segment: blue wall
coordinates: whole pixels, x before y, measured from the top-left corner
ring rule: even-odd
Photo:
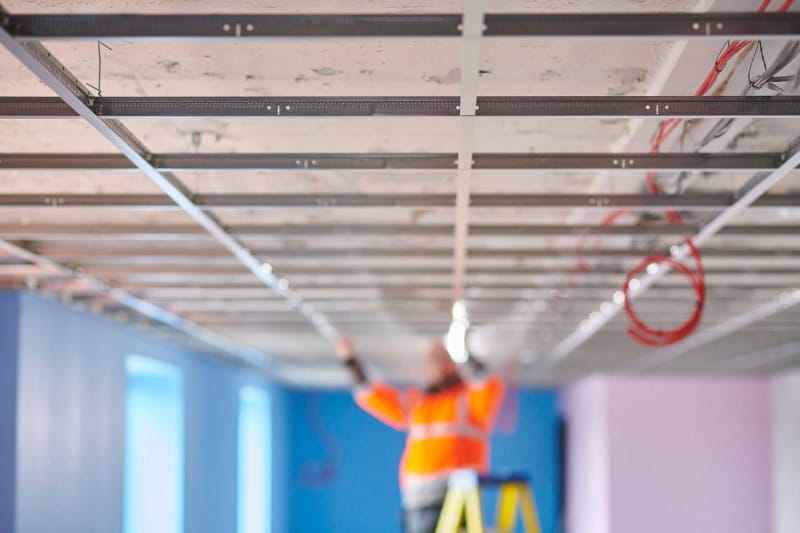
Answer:
[[[17,533],[56,531],[67,533],[104,533],[121,531],[124,424],[124,403],[126,387],[125,356],[133,354],[159,358],[177,365],[183,370],[185,397],[185,480],[186,532],[236,531],[236,472],[238,392],[242,383],[265,384],[246,372],[201,356],[136,330],[31,294],[20,294],[20,356],[18,448]]]
[[[291,479],[288,507],[289,531],[328,531],[338,533],[361,532],[399,532],[399,491],[397,485],[397,467],[404,443],[404,435],[381,424],[361,411],[347,392],[312,393],[290,389],[285,393],[287,424],[291,446],[289,461]],[[512,435],[496,434],[493,439],[492,467],[494,471],[521,470],[531,474],[535,486],[543,533],[554,533],[558,522],[560,486],[559,476],[560,462],[557,394],[552,391],[526,391],[519,394],[519,426]],[[326,457],[332,460],[335,470],[333,478],[325,481],[325,476],[309,477],[308,472],[324,471]],[[488,510],[493,513],[493,499],[490,495],[486,501]]]
[[[0,533],[12,532],[15,517],[16,441],[16,434],[14,430],[16,423],[17,362],[19,327],[19,298],[15,292],[0,291]]]
[[[399,491],[397,485],[397,466],[404,440],[403,435],[377,422],[362,412],[355,404],[350,394],[345,392],[310,393],[299,391],[287,391],[287,414],[290,419],[288,436],[292,444],[289,461],[290,479],[288,532],[323,531],[334,533],[399,531]],[[326,450],[325,441],[313,422],[317,412],[321,425],[331,442]],[[333,478],[326,482],[325,465],[334,467]]]

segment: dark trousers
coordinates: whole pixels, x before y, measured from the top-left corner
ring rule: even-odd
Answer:
[[[419,508],[409,509],[403,509],[403,533],[435,533],[438,520],[442,508],[443,500],[434,504]]]

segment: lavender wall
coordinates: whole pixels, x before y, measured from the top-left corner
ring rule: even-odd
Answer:
[[[724,531],[730,533],[768,531],[770,522],[770,421],[768,381],[761,379],[710,379],[680,378],[640,379],[615,379],[609,388],[610,402],[611,531],[621,533],[646,531],[653,533]]]
[[[770,389],[768,380],[757,378],[642,378],[598,378],[576,384],[567,393],[566,410],[568,418],[568,458],[576,458],[578,464],[567,467],[581,470],[568,486],[567,510],[570,533],[641,533],[706,532],[747,533],[770,530],[771,481],[770,448]],[[594,499],[608,499],[606,511]],[[608,524],[608,529],[598,528],[597,523]]]

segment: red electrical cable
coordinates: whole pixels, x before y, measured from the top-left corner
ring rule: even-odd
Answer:
[[[695,269],[691,268],[669,255],[653,255],[645,258],[626,275],[622,289],[624,296],[624,311],[630,323],[627,332],[630,337],[640,343],[650,346],[665,346],[679,342],[689,336],[699,324],[701,319],[706,297],[705,277],[701,255],[691,239],[687,238],[685,243],[695,263]],[[669,330],[660,330],[651,327],[639,318],[632,306],[630,295],[630,282],[639,274],[652,264],[669,268],[682,274],[686,277],[696,296],[695,308],[687,320],[679,327]],[[695,96],[704,96],[715,84],[720,74],[726,67],[729,61],[752,43],[752,41],[730,41],[720,53],[713,66],[695,93]],[[668,119],[660,123],[651,143],[650,153],[658,153],[663,143],[682,122],[682,119]],[[658,185],[655,172],[647,172],[646,177],[647,190],[652,194],[663,194],[662,189]],[[670,224],[680,224],[684,221],[677,211],[666,211],[664,215]],[[604,220],[603,225],[609,225],[629,211],[614,211]],[[786,0],[777,11],[784,12],[792,5],[794,0]],[[757,12],[764,12],[772,0],[762,0]],[[582,239],[578,246],[582,247],[584,243]]]
[[[625,296],[624,305],[624,311],[631,324],[626,331],[631,338],[642,344],[650,346],[663,346],[676,343],[689,336],[700,323],[705,302],[706,292],[703,267],[699,252],[691,240],[687,238],[685,243],[695,261],[695,266],[694,270],[669,255],[653,255],[645,258],[627,274],[622,289]],[[665,330],[655,329],[649,326],[640,319],[633,308],[629,294],[631,280],[652,264],[665,265],[671,269],[681,273],[687,278],[696,295],[695,309],[687,320],[680,326],[671,330]]]

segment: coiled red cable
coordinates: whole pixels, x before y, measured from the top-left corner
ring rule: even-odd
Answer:
[[[665,346],[679,342],[691,334],[699,324],[701,320],[706,296],[705,275],[700,254],[690,238],[684,241],[695,262],[695,270],[689,267],[680,261],[668,255],[652,255],[645,258],[632,269],[625,278],[622,290],[625,296],[623,308],[630,324],[626,331],[630,337],[642,344],[649,346]],[[679,327],[669,330],[664,330],[652,328],[639,318],[632,306],[632,298],[630,298],[631,282],[638,274],[644,271],[652,264],[657,264],[661,269],[665,266],[684,275],[695,292],[696,296],[695,307],[689,318]]]
[[[625,296],[623,308],[630,323],[626,333],[634,340],[648,346],[664,346],[677,343],[692,334],[701,321],[706,295],[705,275],[701,255],[690,237],[684,241],[696,265],[693,269],[669,255],[652,255],[643,259],[626,275],[622,289]],[[630,295],[631,281],[653,264],[679,272],[685,276],[695,293],[695,308],[687,320],[675,329],[664,330],[653,328],[641,320],[634,309]],[[730,60],[751,44],[753,41],[730,41],[720,53],[712,68],[694,95],[703,96],[711,89]],[[681,123],[683,119],[668,119],[660,123],[651,143],[650,153],[658,153],[663,143]],[[646,185],[651,194],[663,194],[663,190],[658,185],[655,172],[647,172],[646,177]],[[666,210],[665,217],[670,224],[681,224],[683,220],[679,212]],[[628,211],[614,211],[604,221],[603,225],[609,225]],[[786,0],[777,11],[784,12],[792,5],[794,0]],[[757,12],[764,12],[770,4],[770,0],[763,0]]]

